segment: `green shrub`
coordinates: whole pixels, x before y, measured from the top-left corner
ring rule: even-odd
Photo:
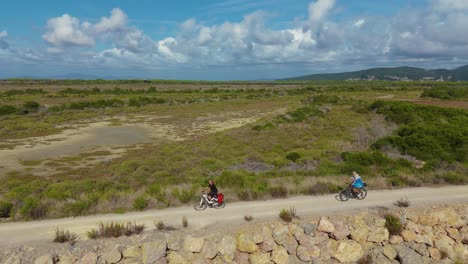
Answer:
[[[130,222],[124,224],[112,222],[104,224],[103,222],[100,222],[97,230],[93,229],[87,232],[87,236],[91,239],[95,239],[101,237],[107,238],[112,237],[116,238],[122,236],[130,236],[134,234],[140,234],[145,228],[145,226]]]
[[[136,198],[133,203],[133,208],[139,211],[143,211],[149,204],[149,200],[144,196],[140,196]]]
[[[298,218],[296,214],[296,211],[294,207],[290,207],[290,209],[286,209],[284,208],[280,210],[279,217],[284,220],[284,221],[289,223],[290,222],[295,218]]]
[[[40,104],[34,101],[28,101],[23,104],[23,106],[26,110],[27,109],[31,111],[37,111],[39,109],[40,105]]]
[[[403,229],[403,226],[399,218],[400,217],[394,216],[396,215],[387,214],[385,217],[386,223],[385,221],[385,226],[388,230],[391,235],[399,235]]]
[[[14,205],[10,202],[6,201],[1,201],[0,199],[0,218],[6,218],[10,217],[12,212],[13,206]]]
[[[286,187],[281,185],[279,186],[274,186],[269,188],[270,193],[273,198],[284,198],[288,196],[288,191]]]
[[[188,221],[186,217],[184,215],[181,221],[182,223],[183,228],[184,227],[187,228],[189,224],[188,225]]]
[[[308,188],[306,188],[305,193],[310,195],[323,194],[336,193],[342,190],[342,187],[336,185],[332,183],[326,182],[328,183],[321,182],[319,182]]]
[[[301,158],[301,155],[299,153],[295,152],[291,152],[289,153],[285,156],[286,158],[287,159],[293,162],[295,162]]]
[[[39,219],[45,217],[45,216],[47,212],[47,208],[45,205],[41,204],[39,200],[34,198],[28,197],[24,200],[23,199],[23,204],[21,207],[19,211],[21,215],[22,216],[26,219],[35,219],[33,220]]]
[[[465,98],[467,98],[468,96],[468,87],[455,87],[440,86],[429,89],[425,89],[423,93],[422,92],[421,97],[429,97],[443,99]]]
[[[78,238],[78,235],[67,230],[67,231],[56,228],[55,236],[53,242],[58,243],[63,243],[68,242],[72,245],[73,245],[77,242]]]
[[[245,215],[244,218],[245,221],[249,222],[253,220],[253,217],[249,215]]]
[[[466,184],[468,181],[468,177],[466,174],[451,172],[447,172],[447,173],[436,177],[440,178],[445,182],[451,184],[459,185]]]
[[[18,111],[17,110],[15,107],[8,105],[4,105],[0,106],[0,116],[5,115],[9,115],[14,113]]]
[[[86,200],[77,200],[77,201],[70,203],[66,204],[64,208],[64,211],[68,214],[74,216],[85,215],[88,213],[91,206],[91,202]]]
[[[172,194],[183,204],[185,204],[193,201],[195,198],[196,197],[195,188],[187,189],[181,189],[175,188],[177,189],[173,189]]]

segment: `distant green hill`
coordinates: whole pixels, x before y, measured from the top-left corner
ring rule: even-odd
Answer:
[[[445,81],[468,81],[468,65],[467,65],[450,70],[444,69],[437,69],[429,70],[413,67],[400,67],[378,68],[373,68],[359,71],[338,73],[320,74],[315,74],[297,77],[282,79],[283,80],[293,80],[297,81],[302,80],[320,81],[327,80],[435,80],[442,79]]]

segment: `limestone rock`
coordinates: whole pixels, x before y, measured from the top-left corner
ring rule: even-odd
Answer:
[[[392,244],[399,244],[403,242],[403,240],[401,236],[396,235],[392,235],[389,239],[389,243]]]
[[[284,239],[286,239],[289,233],[289,228],[286,226],[281,224],[274,227],[272,234],[273,234],[273,238],[275,239],[276,243],[281,244]]]
[[[313,237],[304,234],[295,238],[298,240],[299,245],[306,247],[311,247],[315,245],[316,245],[316,240],[313,239]]]
[[[429,257],[429,252],[428,254],[427,246],[424,244],[420,244],[415,242],[411,242],[407,244],[409,245],[411,249],[415,250],[416,252],[422,256],[427,257]]]
[[[446,233],[447,231],[448,236],[457,242],[461,242],[462,238],[461,234],[459,232],[456,228],[446,228]]]
[[[465,263],[468,263],[468,246],[459,244],[456,244],[453,248],[454,253],[455,255],[455,259],[458,260],[462,260],[464,264]]]
[[[167,249],[175,251],[181,250],[182,246],[182,244],[183,236],[181,232],[173,232],[166,234]]]
[[[350,232],[351,238],[356,241],[361,242],[361,243],[367,241],[369,232],[368,227],[365,225],[358,225],[360,226],[355,226]]]
[[[407,221],[405,225],[405,228],[410,231],[412,231],[416,233],[421,233],[421,229],[420,229],[419,225],[418,225],[412,221]]]
[[[206,259],[199,255],[198,255],[192,260],[191,264],[208,264],[208,261]]]
[[[285,239],[284,239],[282,244],[287,251],[290,255],[296,255],[296,250],[298,246],[298,243],[294,237],[290,236],[289,236]]]
[[[21,264],[23,263],[20,257],[16,256],[11,256],[2,263],[4,264]]]
[[[300,260],[305,262],[310,261],[314,259],[316,259],[320,257],[321,252],[320,248],[314,245],[314,246],[308,248],[303,246],[299,246],[297,249],[297,256]]]
[[[287,251],[284,247],[280,246],[278,246],[272,251],[271,255],[272,261],[277,264],[287,264],[288,262],[289,256]]]
[[[275,240],[272,235],[272,229],[268,226],[264,226],[262,230],[263,240],[259,245],[260,250],[261,250],[265,252],[269,252],[273,250],[276,246],[276,244]]]
[[[74,264],[76,260],[76,257],[72,256],[74,255],[68,254],[64,254],[66,255],[61,255],[59,258],[59,263],[62,264]]]
[[[433,216],[436,218],[438,223],[445,223],[453,227],[460,227],[464,225],[464,221],[462,220],[460,216],[454,208],[446,207],[448,208],[439,209],[434,212],[433,211]]]
[[[317,229],[318,231],[326,233],[331,233],[335,231],[335,229],[334,225],[330,222],[328,218],[324,217],[321,217],[319,221],[319,223]]]
[[[445,240],[437,239],[434,243],[434,247],[442,253],[442,252],[447,255],[450,259],[454,260],[455,256],[455,251],[454,253],[453,247],[450,243]]]
[[[255,242],[251,235],[248,234],[243,232],[240,232],[238,235],[236,240],[237,244],[237,249],[242,252],[253,253],[257,251],[258,251],[258,247]]]
[[[122,252],[124,258],[138,258],[141,254],[141,249],[137,246],[131,246],[127,248]]]
[[[379,227],[370,231],[368,235],[367,241],[371,242],[380,243],[389,239],[389,233],[387,229],[383,227]]]
[[[216,242],[213,240],[207,240],[204,244],[204,245],[201,251],[201,254],[204,258],[209,259],[214,259],[216,256],[218,252],[218,250]]]
[[[355,262],[359,260],[364,255],[364,251],[361,245],[355,241],[351,240],[344,240],[339,242],[338,247],[332,256],[341,262]]]
[[[44,255],[37,258],[36,259],[34,263],[35,264],[54,264],[54,257],[50,254],[46,254],[48,255]]]
[[[410,248],[406,246],[402,245],[396,245],[395,248],[397,252],[397,256],[400,261],[401,264],[422,264],[424,263],[422,258],[420,255]]]
[[[407,230],[403,230],[401,233],[402,238],[403,236],[404,241],[408,242],[411,241],[415,241],[417,238],[417,236],[415,232]]]
[[[304,234],[304,230],[300,226],[295,224],[291,224],[290,226],[289,224],[289,234],[295,237],[299,236]]]
[[[241,251],[236,250],[235,254],[233,255],[235,256],[234,259],[236,263],[249,263],[249,253],[239,252]]]
[[[258,253],[250,254],[249,261],[250,259],[250,264],[270,264],[270,253],[262,253],[256,252]]]
[[[201,250],[204,244],[205,239],[202,237],[193,237],[190,235],[187,235],[183,244],[183,247],[185,251],[193,253],[199,253]]]
[[[142,244],[141,250],[142,252],[142,260],[143,264],[148,264],[156,262],[166,256],[167,243],[166,242],[165,237],[160,236],[156,240]]]
[[[415,242],[423,244],[425,244],[432,247],[433,246],[432,235],[428,234],[419,234],[421,235],[417,235]]]
[[[346,238],[350,235],[350,231],[347,225],[344,221],[334,221],[333,224],[335,230],[331,233],[331,235],[334,239],[339,240],[345,239]]]
[[[432,247],[428,249],[429,254],[431,258],[431,259],[436,260],[440,260],[441,258],[441,254],[439,250],[435,248],[432,248]]]
[[[385,245],[382,250],[382,252],[388,259],[392,260],[396,258],[397,254],[397,253],[393,246],[389,245]]]
[[[167,256],[167,260],[169,264],[188,264],[189,262],[181,255],[176,251],[171,251]]]
[[[98,257],[96,253],[92,252],[89,252],[83,256],[77,263],[78,264],[96,264],[98,259]]]
[[[315,235],[315,231],[316,227],[314,224],[310,223],[304,223],[302,226],[303,229],[305,234],[307,235],[311,235],[313,236]]]
[[[386,221],[386,219],[382,218],[376,218],[374,221],[375,226],[380,227],[385,227]]]
[[[115,247],[111,250],[106,252],[102,257],[106,263],[112,264],[117,263],[122,259],[122,255],[118,247]]]
[[[234,260],[234,254],[236,250],[236,241],[233,237],[229,236],[224,236],[218,245],[218,250],[219,254],[225,262],[230,263]]]

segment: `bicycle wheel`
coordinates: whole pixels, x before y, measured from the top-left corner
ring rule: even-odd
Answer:
[[[207,204],[203,201],[204,202],[200,202],[194,205],[194,209],[197,211],[201,211],[206,209],[207,208]]]
[[[348,190],[344,190],[340,192],[339,196],[341,201],[347,201],[349,198],[349,192]]]
[[[226,206],[225,202],[223,202],[214,206],[215,209],[220,209],[225,207]]]
[[[356,198],[359,200],[363,200],[367,195],[367,190],[364,188],[363,187],[360,191],[360,193],[356,195]]]

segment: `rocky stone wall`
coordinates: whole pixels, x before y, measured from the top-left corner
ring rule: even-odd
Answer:
[[[176,264],[189,263],[249,263],[253,264],[268,263],[377,263],[381,264],[390,263],[416,264],[421,263],[468,263],[468,204],[448,207],[433,207],[422,210],[401,209],[387,210],[383,208],[379,210],[362,211],[350,216],[321,217],[316,219],[296,219],[291,223],[279,222],[261,222],[248,224],[233,232],[222,230],[206,232],[202,235],[193,230],[180,230],[163,232],[153,230],[147,231],[144,235],[114,239],[107,239],[80,241],[73,246],[64,244],[32,245],[0,250],[0,263],[8,264],[27,263],[44,264],[48,263],[71,264],[75,263],[82,264],[111,263],[127,264],[172,263]],[[397,235],[390,235],[384,215],[391,212],[400,218],[405,228]]]

